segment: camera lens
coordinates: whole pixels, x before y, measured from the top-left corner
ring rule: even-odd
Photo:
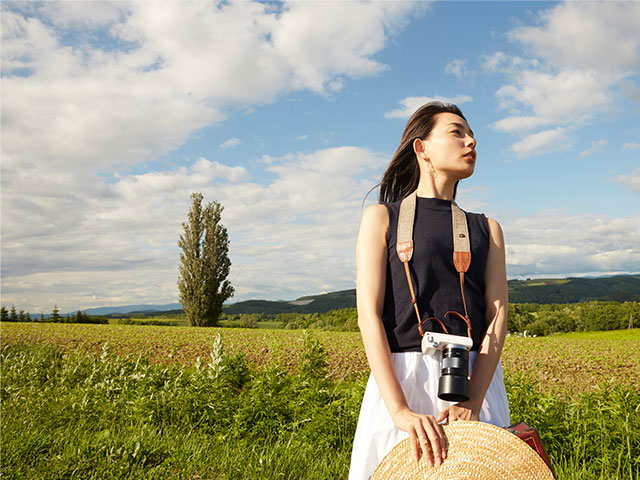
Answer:
[[[443,400],[454,402],[461,402],[469,399],[468,359],[469,357],[467,349],[461,345],[450,344],[446,346],[442,351],[442,363],[441,376],[439,380],[439,386],[438,397]]]

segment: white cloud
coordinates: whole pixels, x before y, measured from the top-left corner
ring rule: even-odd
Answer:
[[[294,66],[292,74],[296,84],[322,93],[328,78],[335,78],[338,74],[337,81],[343,75],[356,78],[381,73],[386,67],[369,57],[385,47],[387,30],[396,28],[404,22],[405,17],[413,8],[412,3],[382,2],[295,2],[289,2],[272,32],[273,45],[286,62]],[[333,85],[334,90],[341,87],[341,82]]]
[[[596,152],[602,148],[604,146],[608,144],[608,140],[606,139],[599,139],[601,140],[593,141],[591,143],[591,147],[583,151],[578,155],[581,157],[585,157],[590,155]]]
[[[484,71],[491,72],[516,73],[526,68],[536,68],[540,66],[540,62],[536,59],[525,59],[521,57],[513,55],[508,55],[503,52],[499,51],[492,54],[482,56],[482,67]]]
[[[630,187],[634,191],[640,193],[640,169],[636,169],[632,174],[626,175],[619,175],[616,180],[619,184],[624,185]]]
[[[559,149],[568,148],[568,132],[565,128],[559,127],[557,128],[538,132],[530,135],[513,145],[512,149],[516,155],[520,158],[536,155]]]
[[[328,159],[332,154],[290,158],[317,161],[330,172],[330,182],[323,172],[290,167],[312,185],[295,182],[289,173],[276,170],[285,159],[276,159],[273,173],[278,179],[268,187],[252,179],[245,167],[231,167],[201,158],[193,166],[131,175],[131,170],[177,149],[198,130],[224,120],[226,110],[235,105],[246,107],[268,103],[289,92],[307,89],[322,95],[340,89],[348,79],[377,74],[387,67],[374,58],[417,7],[411,2],[287,2],[280,4],[257,2],[148,2],[41,2],[2,3],[2,216],[3,300],[30,308],[56,296],[55,292],[69,292],[70,308],[92,306],[94,294],[101,304],[130,300],[164,301],[176,294],[177,237],[191,191],[202,191],[207,198],[224,201],[234,249],[243,244],[243,235],[256,235],[236,255],[236,265],[243,265],[243,258],[272,258],[294,271],[278,242],[258,252],[253,244],[273,233],[288,231],[284,244],[298,240],[318,247],[312,254],[316,260],[331,248],[320,239],[333,220],[320,212],[306,217],[295,205],[310,208],[332,203],[317,188],[357,205],[352,193],[360,180],[337,181],[346,165],[366,159],[354,151],[355,158],[341,156],[340,169]],[[337,271],[349,263],[339,256],[325,261],[307,285],[298,278],[317,267],[305,262],[292,274],[299,281],[270,287],[274,279],[261,277],[248,261],[242,269],[234,267],[240,297],[263,291],[287,297],[287,292],[308,293],[326,285],[330,270]],[[302,203],[293,203],[285,186],[302,192]],[[333,227],[340,239],[346,230]],[[264,219],[265,224],[256,226],[256,218]],[[22,302],[27,287],[30,300]],[[358,212],[343,205],[341,211]],[[337,276],[336,285],[348,278]],[[104,42],[95,42],[96,32]],[[369,164],[376,156],[366,155]],[[315,202],[307,200],[314,191]]]
[[[407,119],[419,108],[423,105],[429,102],[434,101],[459,105],[473,100],[471,96],[462,94],[451,97],[436,96],[432,97],[428,97],[424,96],[420,97],[408,97],[401,100],[399,102],[402,107],[385,113],[385,118],[394,118]]]
[[[623,145],[623,149],[628,150],[636,150],[640,149],[640,144],[638,143],[632,142],[628,142]]]
[[[626,80],[621,82],[619,88],[621,93],[625,98],[625,99],[629,100],[633,102],[640,102],[640,84],[636,84],[633,80]]]
[[[31,189],[29,202],[17,205],[9,220],[3,218],[3,262],[2,303],[19,305],[30,311],[50,310],[56,301],[63,310],[135,302],[162,303],[177,300],[178,236],[189,207],[189,195],[195,191],[204,193],[205,201],[218,200],[224,205],[223,222],[230,234],[231,279],[237,290],[235,301],[250,298],[290,298],[331,288],[352,288],[354,276],[353,253],[363,198],[367,191],[376,184],[388,160],[385,156],[361,148],[341,147],[304,154],[293,154],[265,159],[266,168],[275,178],[266,185],[261,178],[253,178],[248,168],[238,166],[232,167],[202,157],[191,166],[140,174],[119,174],[111,184],[100,183],[98,178],[83,188],[74,176],[64,175],[51,180],[50,189],[60,192],[57,196]],[[12,180],[16,188],[28,189],[33,179],[26,176]],[[35,224],[24,219],[35,218]],[[4,228],[5,220],[12,228]]]
[[[528,59],[499,52],[485,57],[485,71],[502,71],[510,80],[496,92],[501,107],[509,112],[508,116],[494,123],[495,129],[529,136],[512,147],[514,150],[527,143],[549,137],[551,132],[563,127],[574,129],[590,123],[603,115],[615,111],[619,92],[631,99],[635,86],[631,79],[640,64],[640,37],[637,26],[640,19],[640,4],[636,2],[565,2],[541,12],[539,26],[519,26],[509,33],[510,39],[521,44],[532,57]],[[545,126],[545,132],[532,135],[527,132]],[[563,142],[554,142],[556,148],[564,148]],[[548,149],[550,142],[542,142],[542,146]]]
[[[459,78],[463,78],[469,75],[469,70],[466,64],[466,61],[461,59],[454,59],[445,66],[445,73],[454,75]]]
[[[497,91],[497,95],[503,107],[508,109],[525,107],[533,112],[532,116],[526,117],[530,122],[527,126],[531,128],[541,125],[580,123],[594,116],[596,112],[604,111],[613,100],[607,89],[608,85],[599,78],[598,74],[592,71],[574,71],[566,70],[556,74],[534,71],[526,71],[520,72],[516,84],[503,86]],[[521,123],[522,116],[506,118],[496,124],[501,126],[503,130],[514,130],[507,126],[512,119],[517,125]]]
[[[233,147],[238,145],[242,142],[241,141],[240,139],[234,137],[227,140],[221,144],[220,145],[220,149],[225,149]]]
[[[127,13],[128,7],[127,3],[122,1],[115,2],[111,1],[79,0],[65,2],[52,2],[42,5],[41,10],[44,16],[52,19],[55,24],[63,26],[84,25],[91,25],[95,26],[108,25],[118,21],[121,16]]]
[[[640,40],[638,25],[640,21],[640,5],[636,2],[578,2],[568,1],[541,13],[542,26],[535,27],[527,26],[518,27],[510,33],[510,37],[517,40],[530,47],[534,54],[544,59],[555,67],[588,70],[597,66],[599,70],[607,72],[625,72],[638,68]]]
[[[587,275],[596,272],[606,272],[610,274],[634,273],[640,271],[640,251],[636,248],[640,241],[640,216],[636,215],[625,218],[611,218],[604,216],[585,215],[573,216],[556,211],[544,211],[532,217],[523,217],[509,223],[503,224],[507,249],[507,259],[508,273],[510,277]]]
[[[531,130],[549,123],[546,119],[535,116],[515,116],[502,119],[494,123],[493,126],[496,130],[507,132],[521,132]]]
[[[3,124],[3,162],[7,167],[46,157],[48,162],[82,165],[119,165],[141,162],[178,148],[193,132],[224,119],[222,110],[231,103],[265,103],[285,92],[307,88],[320,93],[337,88],[346,79],[376,74],[386,67],[371,58],[386,45],[387,36],[398,30],[413,7],[411,3],[396,4],[360,2],[335,3],[295,2],[275,6],[257,2],[233,2],[227,3],[146,1],[123,4],[99,4],[94,11],[93,3],[59,2],[52,4],[15,4],[2,10]],[[102,49],[82,38],[99,24],[105,36],[110,37],[109,47]],[[67,35],[78,42],[69,47]],[[331,21],[317,21],[330,16]]]

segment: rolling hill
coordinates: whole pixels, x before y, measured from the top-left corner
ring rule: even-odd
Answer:
[[[573,303],[596,300],[603,301],[640,301],[640,275],[622,275],[618,276],[589,278],[540,279],[508,280],[509,300],[513,303],[536,303],[540,304],[559,303]],[[356,302],[355,288],[317,295],[305,296],[289,301],[248,300],[223,306],[223,312],[229,315],[258,313],[265,314],[292,313],[323,313],[333,309],[348,308],[355,308]],[[180,312],[180,304],[164,305],[137,305],[113,307],[102,307],[98,309],[88,309],[84,312],[91,315],[110,315],[140,313],[151,315],[155,313]]]

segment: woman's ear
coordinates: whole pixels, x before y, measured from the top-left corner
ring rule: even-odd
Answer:
[[[413,149],[415,154],[418,159],[427,160],[428,158],[426,151],[426,146],[425,141],[419,138],[418,138],[414,140],[413,145]]]

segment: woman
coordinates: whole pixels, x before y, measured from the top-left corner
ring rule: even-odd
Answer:
[[[401,143],[383,177],[380,187],[380,204],[369,207],[363,215],[357,245],[357,298],[358,320],[371,372],[363,400],[352,452],[350,479],[368,479],[382,459],[399,441],[411,437],[417,461],[423,454],[431,465],[439,465],[447,457],[442,422],[459,420],[479,420],[502,426],[509,425],[509,411],[499,360],[506,333],[507,305],[507,289],[503,235],[498,223],[480,214],[466,213],[471,247],[471,263],[464,277],[464,302],[462,297],[460,277],[454,266],[451,206],[459,181],[472,175],[476,161],[476,140],[463,114],[456,106],[433,102],[422,106],[407,123]],[[458,315],[446,315],[449,311],[469,313],[473,345],[469,360],[471,370],[469,400],[459,403],[451,403],[438,399],[437,392],[440,369],[440,355],[426,355],[421,352],[421,336],[404,267],[396,252],[396,233],[400,200],[417,190],[417,202],[413,235],[415,249],[409,265],[420,318],[438,317],[452,334],[467,335],[467,327]],[[425,321],[424,330],[443,331],[432,321]]]

